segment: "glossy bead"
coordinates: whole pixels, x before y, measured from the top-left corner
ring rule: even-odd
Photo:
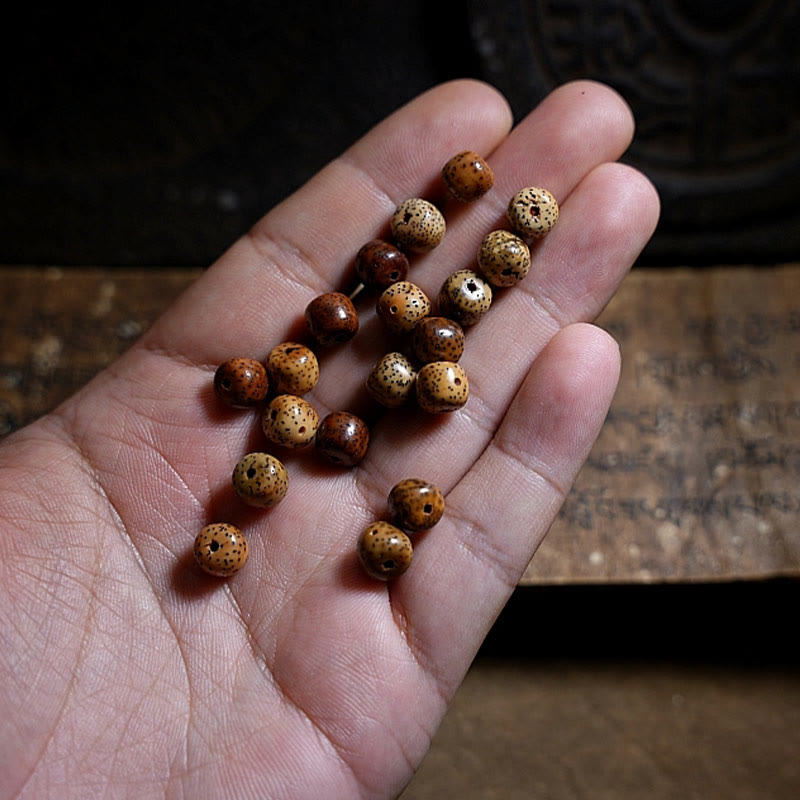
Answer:
[[[474,271],[463,269],[453,273],[446,279],[441,288],[438,298],[439,311],[442,315],[455,320],[463,326],[469,326],[478,322],[490,308],[493,294],[491,286]]]
[[[406,281],[402,281],[393,284],[384,290],[377,301],[377,313],[391,332],[397,334],[402,334],[410,332],[419,320],[428,315],[431,309],[431,303],[423,291],[413,283]]]
[[[314,439],[319,423],[319,418],[315,409],[303,398],[292,395],[279,395],[272,400],[264,410],[262,418],[263,431],[269,440],[276,444],[295,449],[305,447]]]
[[[494,183],[494,175],[488,164],[479,154],[469,150],[457,154],[446,163],[442,170],[442,177],[445,185],[450,194],[456,199],[463,202],[471,202],[481,197],[491,189]]]
[[[324,459],[333,464],[345,466],[353,466],[359,463],[366,454],[369,442],[369,429],[366,423],[360,418],[348,412],[340,411],[329,414],[323,418],[316,433],[315,442],[316,450]]]
[[[412,394],[417,374],[411,362],[402,354],[398,352],[392,352],[385,355],[373,368],[366,381],[366,388],[373,399],[384,406],[390,408],[398,407],[404,404]]]
[[[416,393],[418,405],[425,411],[430,413],[451,412],[461,408],[467,401],[469,394],[469,385],[466,373],[460,365],[452,362],[441,361],[428,364],[421,368],[418,374],[416,384]]]
[[[372,577],[382,580],[388,580],[404,573],[411,564],[413,556],[413,548],[409,537],[401,530],[386,522],[378,521],[366,527],[359,537],[357,549],[358,557],[365,571]]]
[[[305,317],[307,325],[311,333],[320,344],[325,346],[341,344],[350,340],[357,332],[359,325],[358,315],[352,302],[346,295],[336,292],[331,292],[320,295],[310,302],[305,311]]]
[[[404,253],[390,243],[380,240],[372,240],[364,245],[358,252],[355,259],[355,270],[358,277],[366,286],[383,289],[398,281],[405,280],[409,267],[408,258]]]
[[[444,511],[444,497],[442,492],[435,484],[416,478],[410,478],[398,482],[391,490],[388,497],[388,510],[393,519],[396,526],[407,531],[415,532],[429,529],[435,526],[440,520]]]
[[[236,465],[232,474],[232,482],[236,493],[241,500],[252,507],[269,508],[278,504],[284,497],[288,489],[288,475],[284,464],[273,456],[266,453],[256,452],[245,455]]]
[[[509,231],[497,230],[488,234],[484,239],[479,250],[477,261],[480,272],[489,283],[496,287],[507,287],[515,285],[527,275],[531,264],[530,250],[525,242],[519,237]]]
[[[258,405],[265,399],[269,386],[267,374],[264,365],[255,359],[239,357],[235,357],[227,360],[217,368],[214,378],[214,387],[217,397],[226,405],[237,408],[246,408]]]
[[[456,321],[443,317],[425,317],[417,323],[413,330],[412,340],[414,351],[417,357],[423,364],[435,361],[446,361],[457,362],[463,354],[465,343],[465,336],[462,328]]]
[[[227,577],[239,571],[247,561],[248,555],[248,546],[246,538],[238,528],[226,523],[214,523],[204,527],[197,536],[194,543],[194,557],[201,568],[209,574],[220,577]]]
[[[515,232],[522,237],[538,239],[544,237],[558,221],[559,209],[557,201],[548,190],[537,187],[528,187],[521,190],[511,199],[507,211],[507,216]]]
[[[273,392],[281,394],[303,395],[312,390],[319,379],[319,365],[315,354],[306,346],[292,342],[285,342],[278,345],[270,351],[266,361],[266,366],[269,379]]]
[[[410,198],[398,206],[393,215],[390,222],[392,237],[402,247],[413,252],[426,252],[436,247],[442,240],[445,234],[446,227],[444,218],[440,211],[431,203],[420,198]]]

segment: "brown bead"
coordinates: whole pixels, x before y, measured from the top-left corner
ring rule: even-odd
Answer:
[[[469,326],[478,322],[490,308],[493,294],[491,286],[474,271],[465,269],[457,271],[450,275],[442,285],[438,298],[439,311],[442,315],[455,320],[463,326]]]
[[[452,196],[456,199],[463,202],[471,202],[481,197],[491,189],[494,183],[494,174],[486,161],[479,155],[473,151],[468,150],[457,154],[446,163],[442,170],[442,177],[446,187]]]
[[[451,412],[461,408],[467,402],[469,394],[469,385],[466,373],[459,364],[450,362],[441,361],[428,364],[421,368],[418,374],[416,384],[416,393],[418,405],[425,411],[430,413]]]
[[[511,198],[507,211],[507,216],[515,232],[522,237],[537,239],[544,237],[551,230],[558,220],[559,212],[558,204],[555,198],[548,190],[537,187],[528,187],[521,190]]]
[[[312,390],[319,379],[319,365],[316,356],[309,348],[304,345],[292,342],[285,342],[278,345],[270,351],[266,361],[266,366],[270,384],[274,392],[281,394],[303,395]]]
[[[465,343],[465,336],[462,328],[456,321],[443,317],[425,317],[417,323],[413,330],[412,340],[414,351],[417,357],[423,364],[435,361],[444,361],[457,362],[463,354]]]
[[[477,258],[479,271],[489,283],[496,287],[509,287],[517,284],[527,275],[531,264],[530,250],[524,240],[509,231],[497,230],[489,233],[482,242]]]
[[[241,500],[248,505],[261,508],[269,508],[278,504],[285,496],[288,489],[288,475],[285,467],[281,461],[267,453],[256,452],[245,455],[236,465],[232,474],[232,482],[236,493]]]
[[[398,206],[391,219],[390,224],[393,239],[402,247],[413,252],[426,252],[436,247],[442,240],[445,234],[446,227],[444,218],[440,211],[431,203],[420,198],[410,198]]]
[[[321,422],[317,431],[315,439],[316,450],[323,458],[333,464],[345,466],[354,466],[360,462],[366,454],[369,442],[369,429],[366,423],[360,418],[348,412],[338,411],[327,415]]]
[[[305,313],[306,322],[311,333],[320,344],[325,346],[339,344],[349,341],[357,332],[359,325],[358,315],[352,302],[346,295],[336,292],[331,292],[320,295],[307,306]]]
[[[267,394],[269,386],[267,374],[264,365],[255,359],[239,357],[235,357],[227,360],[217,368],[214,378],[214,387],[217,397],[226,405],[237,408],[246,408],[256,406],[264,400]]]
[[[411,564],[413,556],[413,548],[409,537],[401,530],[386,522],[378,521],[366,527],[360,535],[357,549],[358,557],[365,571],[372,577],[382,580],[388,580],[404,573]]]
[[[398,352],[391,352],[382,357],[380,361],[374,366],[366,381],[366,388],[374,400],[386,407],[393,408],[403,405],[408,399],[413,391],[417,373],[410,361],[402,354]]]
[[[409,267],[408,258],[404,253],[390,243],[380,240],[372,240],[364,245],[357,253],[355,261],[355,270],[359,278],[366,286],[383,289],[398,281],[405,280]]]
[[[291,395],[278,395],[265,408],[262,417],[262,429],[269,440],[276,444],[295,449],[305,447],[314,439],[319,423],[319,418],[315,409],[303,398]]]
[[[391,490],[388,497],[388,510],[398,528],[413,532],[427,530],[435,526],[440,520],[444,511],[444,497],[442,492],[436,485],[420,479],[413,478],[400,481]]]
[[[430,313],[431,303],[423,291],[413,283],[406,281],[402,281],[393,284],[384,290],[377,302],[377,313],[391,332],[397,334],[409,333],[419,321]]]
[[[232,525],[225,523],[216,523],[205,526],[196,537],[194,544],[194,557],[201,568],[209,574],[220,577],[227,577],[239,571],[247,561],[248,555],[248,546],[246,538],[239,529]]]

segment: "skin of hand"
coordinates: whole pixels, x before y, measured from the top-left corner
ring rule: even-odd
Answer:
[[[436,87],[397,111],[261,220],[194,283],[129,351],[55,411],[0,443],[0,793],[3,797],[392,798],[409,782],[471,660],[557,512],[605,417],[619,376],[619,348],[605,332],[591,325],[655,229],[660,203],[649,181],[618,161],[634,134],[630,110],[614,91],[593,82],[560,86],[514,128],[507,103],[494,89],[476,81],[456,81]],[[210,389],[215,366],[234,354],[262,358],[275,344],[302,335],[302,310],[316,295],[339,287],[362,243],[383,235],[394,208],[409,196],[431,197],[440,191],[439,170],[453,154],[467,148],[485,155],[497,178],[492,192],[470,206],[446,202],[447,235],[436,251],[413,258],[409,277],[433,296],[450,271],[472,265],[484,234],[503,226],[507,200],[524,185],[548,187],[562,205],[558,226],[533,249],[532,271],[519,286],[497,293],[493,309],[469,334],[462,364],[470,377],[471,399],[458,413],[431,417],[411,409],[376,416],[368,456],[355,470],[325,467],[311,453],[285,457],[291,484],[285,501],[267,513],[238,504],[230,485],[231,468],[243,454],[266,447],[255,414],[221,408]],[[414,562],[406,574],[389,585],[366,577],[355,558],[355,542],[364,525],[385,515],[388,489],[405,476],[436,482],[446,493],[446,514],[437,527],[416,540]],[[308,398],[320,412],[361,409],[364,379],[389,342],[365,300],[360,333],[349,344],[322,353],[320,382]],[[192,541],[203,524],[226,520],[246,530],[250,544],[250,562],[230,581],[206,576],[192,562]]]

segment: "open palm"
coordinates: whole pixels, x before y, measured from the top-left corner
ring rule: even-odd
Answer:
[[[613,340],[591,324],[652,232],[659,206],[650,184],[634,170],[615,163],[633,135],[630,113],[615,93],[592,82],[571,83],[557,90],[512,131],[506,102],[486,85],[463,80],[435,88],[398,111],[268,215],[198,280],[130,351],[55,412],[3,441],[0,454],[0,793],[32,798],[118,796],[321,798],[394,797],[415,771],[469,662],[550,524],[601,425],[618,379],[619,355]],[[535,248],[532,272],[520,286],[499,293],[489,315],[468,333],[463,365],[470,378],[471,400],[456,414],[429,416],[413,409],[375,414],[369,454],[359,467],[345,471],[322,465],[311,453],[285,456],[291,485],[284,503],[267,513],[243,507],[231,492],[230,470],[244,453],[266,448],[255,414],[222,409],[210,389],[215,366],[233,354],[262,358],[279,341],[298,337],[303,309],[315,295],[341,287],[358,247],[382,233],[396,204],[410,196],[435,196],[441,164],[464,148],[484,153],[497,176],[494,191],[472,206],[445,205],[448,233],[439,249],[413,260],[410,278],[431,295],[456,268],[471,267],[483,235],[501,226],[507,199],[525,185],[545,186],[561,203],[561,220],[551,235]],[[355,542],[363,526],[385,514],[387,490],[404,477],[424,477],[445,490],[447,506],[442,523],[416,541],[414,565],[390,585],[366,578],[355,559]],[[359,334],[347,345],[321,353],[321,380],[308,398],[322,415],[339,408],[374,416],[362,389],[365,376],[390,343],[364,299]],[[227,582],[205,575],[192,563],[192,543],[199,529],[211,521],[231,521],[249,534],[250,558],[245,569]]]

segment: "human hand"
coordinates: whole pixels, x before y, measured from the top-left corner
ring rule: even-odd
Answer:
[[[654,229],[659,203],[651,185],[633,169],[615,163],[634,131],[629,112],[617,95],[601,85],[582,81],[559,88],[512,131],[505,100],[483,84],[463,80],[436,88],[395,113],[256,225],[192,286],[131,350],[57,410],[0,444],[0,777],[2,795],[34,798],[116,796],[321,798],[394,797],[410,779],[472,658],[556,514],[605,417],[619,374],[619,350],[607,334],[588,324],[604,306]],[[432,294],[455,268],[472,266],[482,236],[503,223],[505,204],[524,185],[546,186],[562,204],[555,230],[534,249],[532,271],[521,285],[502,292],[487,317],[468,332],[464,364],[472,390],[467,407],[442,419],[403,409],[375,421],[368,457],[354,470],[338,471],[302,454],[286,459],[291,489],[282,504],[267,513],[241,507],[231,493],[230,472],[242,454],[265,447],[255,415],[222,410],[210,390],[214,368],[233,354],[263,357],[272,346],[291,337],[310,299],[338,287],[358,247],[381,233],[397,203],[411,196],[430,196],[444,161],[467,147],[485,155],[497,176],[493,191],[473,206],[447,205],[448,232],[442,245],[425,257],[414,257],[409,278]],[[389,585],[365,577],[354,555],[361,528],[384,513],[388,489],[402,477],[431,479],[446,492],[446,515],[435,529],[417,539],[413,566]],[[309,398],[321,415],[361,403],[364,378],[381,355],[379,323],[365,309],[359,336],[321,357],[322,377]],[[192,543],[199,529],[211,521],[230,521],[247,532],[251,554],[245,569],[227,582],[205,575],[192,563]]]

